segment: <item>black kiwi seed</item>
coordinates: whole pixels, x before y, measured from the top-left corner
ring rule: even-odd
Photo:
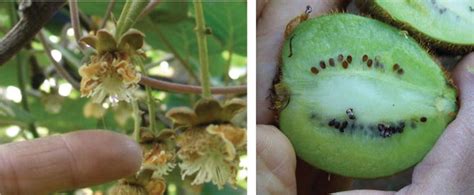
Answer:
[[[330,126],[334,126],[336,122],[336,120],[335,119],[331,119],[333,120],[329,121],[328,125]]]
[[[403,129],[405,126],[405,122],[399,122],[399,126]]]
[[[314,74],[318,74],[319,72],[319,70],[315,67],[311,67],[311,72]]]
[[[324,61],[320,61],[320,66],[323,70],[324,69],[326,68],[326,65]]]
[[[373,62],[372,59],[369,59],[367,62],[367,66],[370,68],[371,67]]]
[[[347,69],[348,67],[348,62],[347,61],[343,61],[342,65],[344,69]]]
[[[348,123],[349,122],[345,121],[343,122],[342,123],[340,128],[342,129],[345,129],[347,127]]]
[[[339,129],[340,125],[341,124],[337,121],[335,121],[334,126],[336,129]]]
[[[329,61],[330,66],[335,66],[335,63],[333,58],[330,58]]]
[[[399,64],[394,64],[393,67],[393,71],[397,71],[400,67]]]
[[[367,55],[363,55],[362,59],[364,63],[365,62],[368,60],[368,56]]]
[[[426,122],[427,120],[427,118],[425,117],[421,117],[420,120],[422,122]]]
[[[350,55],[348,55],[346,61],[349,63],[353,62],[352,61],[352,56]]]
[[[378,124],[378,130],[381,132],[385,131],[385,125],[383,124]]]
[[[404,71],[403,69],[399,69],[397,72],[398,74],[403,75]]]
[[[337,59],[338,59],[339,62],[342,62],[344,58],[345,57],[341,54],[339,54]]]
[[[350,108],[346,110],[346,114],[348,115],[349,119],[353,120],[356,119],[355,114],[354,116],[353,110],[354,109]]]

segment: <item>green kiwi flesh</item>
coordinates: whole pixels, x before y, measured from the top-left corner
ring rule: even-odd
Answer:
[[[376,20],[349,14],[334,14],[311,19],[299,24],[285,42],[282,51],[279,80],[275,87],[277,99],[275,103],[279,111],[279,125],[284,134],[289,138],[298,156],[309,163],[324,170],[341,175],[359,178],[372,178],[390,175],[410,167],[421,160],[432,147],[449,122],[455,117],[457,109],[456,91],[440,67],[416,41],[390,26]]]
[[[415,37],[419,39],[428,46],[438,48],[442,51],[455,54],[460,54],[474,51],[474,0],[457,0],[454,2],[450,0],[359,0],[357,3],[361,9],[378,18],[398,26],[403,29],[408,31]]]

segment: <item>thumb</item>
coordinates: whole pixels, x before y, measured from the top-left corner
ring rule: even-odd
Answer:
[[[261,125],[257,125],[257,190],[257,194],[276,194],[289,195],[296,194],[296,180],[295,176],[296,158],[292,146],[289,141],[278,129],[273,126]]]

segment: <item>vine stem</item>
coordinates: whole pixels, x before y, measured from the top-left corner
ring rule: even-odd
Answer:
[[[28,58],[22,50],[20,50],[16,56],[17,64],[18,86],[19,84],[20,92],[22,97],[21,102],[22,106],[25,111],[29,112],[29,108],[27,96],[26,91],[26,84],[25,70],[26,62]],[[13,24],[17,22],[18,21],[18,17],[16,11],[14,3],[10,3],[9,15],[11,23]],[[30,122],[29,124],[28,122],[28,130],[30,131],[34,138],[39,138],[39,133],[38,133],[35,125],[34,122]]]
[[[133,99],[131,103],[132,104],[132,108],[134,121],[134,129],[133,134],[135,141],[139,143],[141,139],[140,130],[141,119],[140,115],[140,111],[138,106],[138,102],[137,101]]]
[[[78,45],[82,53],[84,53],[84,49],[85,49],[84,45],[80,42],[81,34],[81,30],[79,20],[79,13],[78,9],[77,0],[69,0],[69,7],[70,11],[71,23],[72,26],[74,31],[74,35],[76,42]]]
[[[202,94],[203,98],[207,98],[211,96],[210,81],[208,61],[207,45],[206,30],[206,26],[204,18],[202,4],[200,0],[194,0],[195,15],[196,25],[196,30],[195,28],[197,38],[199,53],[200,66],[201,78]]]
[[[203,91],[202,87],[193,85],[181,84],[170,82],[154,79],[146,76],[142,76],[140,83],[146,86],[149,86],[156,89],[169,91],[173,92],[184,93],[199,94]],[[241,85],[239,86],[216,87],[214,87],[210,88],[211,93],[214,94],[245,94],[247,90],[247,89],[246,85]]]
[[[68,72],[65,68],[54,59],[51,53],[51,49],[48,41],[43,32],[44,31],[40,31],[38,34],[38,37],[40,41],[43,45],[45,51],[48,57],[52,63],[56,70],[58,74],[71,84],[76,90],[80,90],[80,85]]]
[[[161,0],[151,0],[147,6],[145,8],[140,14],[138,18],[140,19],[147,15],[148,14],[152,11],[153,11],[153,10],[160,1]]]
[[[26,89],[26,78],[25,74],[26,70],[25,67],[27,64],[26,65],[26,61],[28,58],[21,50],[17,55],[16,57],[18,65],[17,66],[18,82],[20,90],[22,97],[21,103],[24,110],[28,112],[30,111],[27,98]],[[39,133],[38,133],[35,125],[34,122],[30,122],[29,124],[28,122],[28,128],[34,138],[39,138]]]
[[[152,93],[151,89],[149,86],[145,86],[145,90],[147,95],[147,102],[149,114],[149,129],[153,132],[158,132],[156,128],[156,115],[155,102]],[[138,64],[141,70],[144,75],[146,74],[146,71],[144,65],[142,61],[139,57],[135,57],[134,60],[136,64]]]
[[[110,0],[105,14],[103,18],[103,20],[100,26],[101,30],[103,28],[105,28],[107,21],[109,18],[115,5],[115,0]]]
[[[144,8],[148,5],[148,1],[138,0],[127,0],[125,4],[121,14],[119,18],[115,34],[115,38],[118,40],[123,33],[124,33],[134,25],[139,16],[142,12]]]

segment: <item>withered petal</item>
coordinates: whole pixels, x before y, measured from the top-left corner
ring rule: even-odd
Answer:
[[[129,50],[127,49],[136,50],[141,49],[144,43],[144,34],[141,32],[135,29],[131,29],[124,33],[120,39],[118,48],[121,50]]]
[[[153,178],[153,179],[149,181],[146,185],[146,188],[149,194],[158,195],[163,195],[166,189],[166,183],[164,179],[160,178]]]
[[[246,102],[244,100],[236,98],[226,102],[223,107],[222,116],[223,120],[227,120],[229,121],[237,114],[242,111],[243,111],[246,106]]]
[[[79,41],[88,45],[91,47],[96,49],[96,46],[98,41],[97,37],[96,37],[93,35],[88,35],[83,37],[79,40]]]
[[[173,108],[166,113],[166,117],[167,117],[173,120],[173,123],[178,124],[183,124],[194,125],[197,120],[197,117],[193,110],[187,107],[176,107],[178,108]]]
[[[97,35],[96,36],[98,40],[96,45],[96,49],[99,54],[102,54],[106,52],[115,51],[117,48],[117,44],[115,38],[107,31],[102,29],[97,31]]]
[[[167,138],[172,138],[176,136],[176,134],[173,130],[169,129],[164,129],[162,130],[161,130],[157,137],[157,140],[159,140],[163,141],[169,139]]]
[[[215,122],[228,122],[226,121],[222,121],[221,118],[221,113],[223,109],[221,105],[217,100],[210,98],[205,98],[207,99],[202,99],[197,102],[194,109],[199,121],[197,122],[200,124],[207,124]]]

